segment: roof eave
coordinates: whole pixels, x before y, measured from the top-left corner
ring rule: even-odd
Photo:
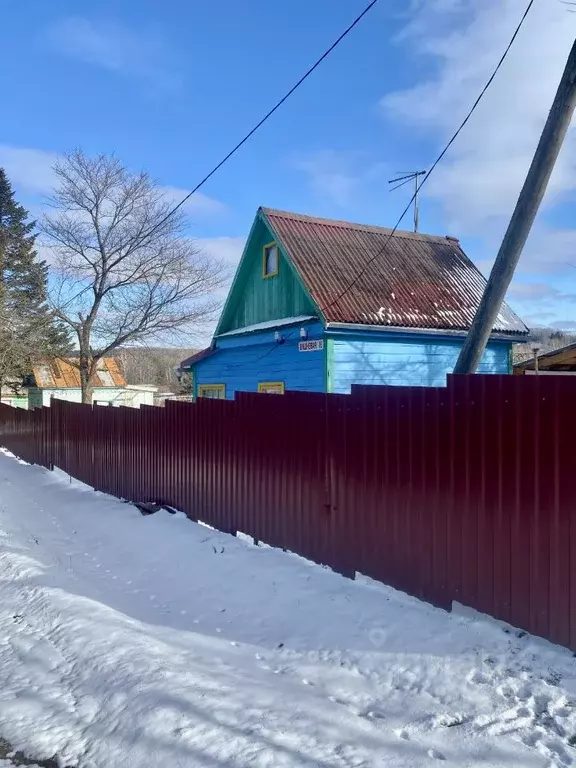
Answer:
[[[214,337],[215,341],[219,339],[242,335],[249,335],[268,331],[272,331],[280,327],[285,328],[290,327],[295,325],[308,324],[315,321],[318,322],[319,318],[314,315],[303,315],[292,318],[278,318],[272,321],[259,323],[225,332]]]
[[[200,362],[216,352],[214,341],[209,347],[196,353],[188,358],[187,358],[181,362],[177,370],[183,371],[191,369],[196,363]]]
[[[326,324],[326,330],[338,331],[383,332],[410,334],[418,333],[422,335],[441,336],[451,336],[459,338],[463,338],[467,336],[468,330],[463,330],[432,328],[424,328],[408,326],[395,326],[332,322]],[[515,331],[511,332],[495,331],[490,334],[490,339],[521,343],[527,340],[528,331]]]

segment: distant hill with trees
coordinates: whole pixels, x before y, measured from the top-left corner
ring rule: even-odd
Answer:
[[[143,347],[139,348],[121,348],[114,353],[121,363],[128,384],[150,384],[158,387],[160,391],[167,392],[180,393],[183,388],[177,377],[176,371],[181,361],[194,354],[198,350],[190,348],[172,348]]]
[[[526,344],[519,344],[514,347],[514,362],[521,362],[534,356],[533,351],[534,346],[539,348],[538,355],[555,350],[570,344],[576,343],[576,333],[545,327],[540,328],[532,328],[530,336],[532,340]]]

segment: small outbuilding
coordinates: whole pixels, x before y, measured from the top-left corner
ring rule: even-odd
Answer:
[[[576,342],[551,351],[541,354],[536,353],[532,358],[519,362],[514,365],[514,374],[518,375],[551,374],[561,375],[576,374]]]
[[[79,367],[76,359],[51,358],[36,365],[27,381],[28,408],[33,408],[50,405],[52,398],[81,403],[82,399]],[[144,385],[128,385],[116,358],[103,358],[99,361],[93,393],[93,404],[132,407],[138,408],[142,405],[153,405],[157,387]]]

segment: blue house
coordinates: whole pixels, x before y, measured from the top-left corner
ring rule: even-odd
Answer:
[[[455,238],[398,231],[391,238],[389,229],[259,208],[210,347],[183,362],[181,368],[192,373],[194,397],[233,398],[237,391],[282,393],[286,390],[349,393],[352,384],[442,386],[453,367],[487,281],[464,253]],[[511,373],[511,345],[527,339],[528,329],[515,313],[504,304],[478,370],[487,373]]]

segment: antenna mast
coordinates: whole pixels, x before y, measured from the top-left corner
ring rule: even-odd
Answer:
[[[414,172],[397,172],[405,175],[403,175],[388,181],[389,184],[397,184],[389,190],[393,191],[403,186],[413,180],[415,185],[413,200],[414,204],[414,232],[418,232],[419,220],[418,195],[419,187],[419,177],[426,175],[427,171],[416,171]]]

